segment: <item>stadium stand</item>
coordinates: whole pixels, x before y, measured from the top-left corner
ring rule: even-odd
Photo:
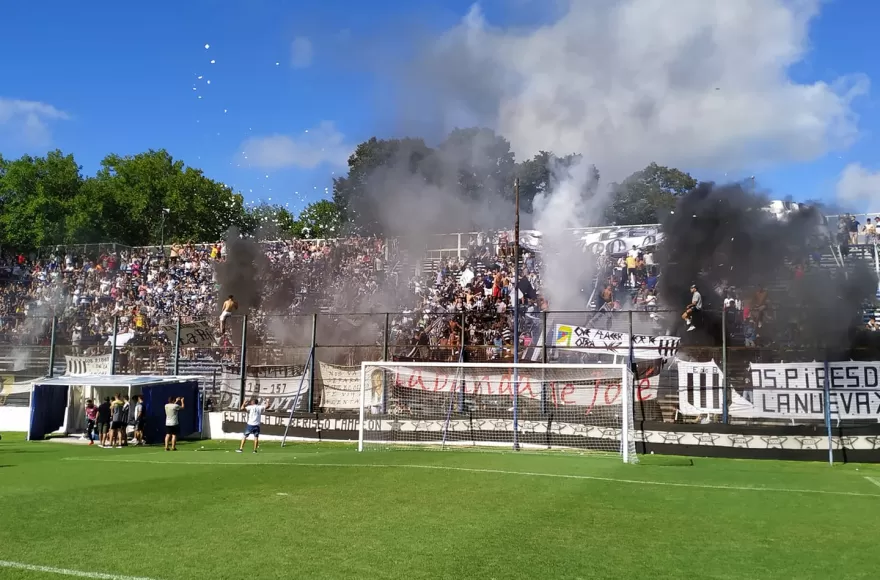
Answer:
[[[251,314],[259,338],[271,346],[275,340],[265,323],[265,316],[336,312],[365,312],[375,297],[382,296],[383,311],[393,311],[391,344],[412,346],[398,352],[454,361],[463,336],[469,345],[480,345],[487,361],[509,356],[513,341],[510,316],[514,268],[511,232],[454,234],[455,248],[430,248],[416,261],[394,241],[371,238],[277,241],[261,245],[276,276],[296,275],[298,288],[293,299],[278,307]],[[51,316],[57,316],[56,344],[66,346],[68,355],[107,353],[115,317],[118,321],[117,335],[129,337],[127,345],[142,347],[134,364],[138,372],[163,372],[169,352],[162,326],[172,325],[178,315],[182,321],[215,320],[218,312],[218,283],[215,265],[226,259],[226,244],[220,243],[174,245],[168,248],[108,248],[95,252],[59,248],[43,254],[6,256],[0,263],[0,346],[0,367],[13,368],[9,347],[48,346]],[[656,226],[590,229],[574,232],[572,244],[581,244],[586,258],[599,264],[594,287],[584,290],[584,304],[596,309],[651,311],[657,309],[656,283],[661,273],[653,260],[653,249],[663,238]],[[844,268],[862,259],[877,267],[876,227],[863,225],[852,216],[839,216],[838,245],[818,250],[808,263],[792,265],[791,270],[766,283],[770,301],[802,267]],[[524,274],[519,290],[524,299],[526,320],[547,307],[541,297],[540,233],[527,231],[522,237],[521,269]],[[733,333],[747,345],[760,341],[760,335],[748,322],[755,289],[721,289],[732,313]],[[182,352],[182,372],[209,374],[224,362],[231,362],[232,343],[222,341],[213,352]],[[525,347],[531,340],[527,323],[520,338]],[[865,320],[880,313],[870,304]]]

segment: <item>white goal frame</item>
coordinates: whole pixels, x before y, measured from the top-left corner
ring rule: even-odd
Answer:
[[[358,434],[358,452],[364,452],[367,399],[368,381],[367,372],[368,368],[377,368],[392,369],[396,367],[412,368],[477,369],[495,369],[513,373],[516,382],[518,371],[527,370],[532,371],[544,369],[565,370],[602,370],[613,374],[613,370],[618,370],[621,382],[620,407],[621,418],[620,455],[625,463],[636,462],[636,457],[630,457],[630,445],[633,440],[634,423],[633,408],[633,399],[635,383],[633,371],[628,364],[614,363],[607,364],[597,363],[580,364],[566,363],[534,363],[526,364],[504,363],[493,363],[394,361],[365,361],[361,363],[360,378],[360,392]],[[518,396],[518,389],[513,389],[513,397],[515,402]],[[517,421],[516,406],[514,404],[514,427]],[[519,449],[518,444],[514,443],[514,448]]]

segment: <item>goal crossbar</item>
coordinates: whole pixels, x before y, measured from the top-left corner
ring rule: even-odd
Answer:
[[[632,409],[633,373],[626,364],[531,364],[385,361],[366,361],[361,364],[358,446],[359,452],[374,444],[409,443],[455,445],[469,442],[473,445],[511,445],[518,449],[518,436],[531,446],[584,448],[617,453],[627,462],[635,461]]]

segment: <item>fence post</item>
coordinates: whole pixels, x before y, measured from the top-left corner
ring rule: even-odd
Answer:
[[[313,312],[312,319],[311,346],[310,353],[309,384],[307,409],[309,413],[313,413],[314,403],[315,381],[315,370],[317,363],[317,330],[318,314]]]
[[[56,343],[57,316],[53,315],[51,321],[50,342],[50,346],[48,366],[48,377],[51,378],[54,376],[55,353]]]
[[[728,341],[727,318],[727,305],[725,304],[722,311],[722,377],[723,377],[721,386],[722,390],[722,420],[724,424],[729,424],[729,418],[728,367]]]
[[[547,410],[546,391],[546,365],[548,361],[547,350],[547,324],[548,314],[546,310],[542,310],[541,315],[541,333],[542,333],[540,342],[541,346],[542,367],[541,372],[541,394],[540,405],[542,414],[546,414]]]
[[[829,465],[833,466],[833,457],[832,436],[830,403],[830,366],[826,356],[824,362],[824,416],[827,434],[828,456]]]
[[[389,344],[390,322],[390,315],[386,312],[384,315],[383,352],[382,356],[384,361],[388,361],[389,357]]]
[[[383,361],[389,361],[389,355],[390,323],[390,314],[386,312],[384,315],[383,340],[383,352],[382,357]],[[388,387],[386,378],[387,372],[382,372],[382,398],[381,407],[383,415],[386,411],[387,407],[387,389]]]
[[[248,317],[244,314],[242,321],[240,357],[240,379],[239,392],[240,396],[239,403],[239,408],[244,404],[246,393],[247,346],[247,323]]]
[[[177,376],[179,373],[180,347],[179,349],[181,339],[180,335],[181,329],[181,318],[179,314],[176,318],[176,338],[173,350],[173,375]]]
[[[118,316],[114,316],[113,321],[111,344],[110,371],[110,375],[115,375],[116,357],[117,347],[118,325]]]

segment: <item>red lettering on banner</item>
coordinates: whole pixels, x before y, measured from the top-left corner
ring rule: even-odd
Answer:
[[[570,384],[566,384],[563,388],[560,395],[560,399],[563,404],[576,404],[576,401],[572,400],[567,400],[567,396],[568,397],[574,394],[575,390],[574,385]]]
[[[639,381],[639,384],[637,390],[637,400],[641,402],[653,399],[655,394],[652,392],[652,388],[650,380],[646,378]]]
[[[620,385],[611,385],[609,386],[605,386],[604,389],[605,390],[604,397],[606,405],[610,405],[616,401],[620,395],[622,389]],[[615,391],[614,396],[609,399],[609,395],[613,388]]]
[[[592,390],[592,399],[588,407],[585,412],[585,415],[589,415],[594,407],[598,396],[599,384],[599,380],[595,380]]]
[[[505,374],[500,377],[499,381],[498,392],[499,395],[511,395],[511,397],[513,393],[512,388],[512,382],[509,374]]]
[[[519,386],[518,393],[521,395],[528,393],[529,397],[533,399],[537,398],[532,389],[531,383],[528,377],[521,381]]]
[[[421,371],[417,371],[413,374],[409,378],[408,384],[409,388],[420,388],[425,391],[425,387],[422,376]]]
[[[433,391],[436,392],[445,391],[446,384],[448,383],[448,376],[444,374],[436,373],[434,379],[434,386]],[[440,381],[441,377],[444,383],[440,384]]]

